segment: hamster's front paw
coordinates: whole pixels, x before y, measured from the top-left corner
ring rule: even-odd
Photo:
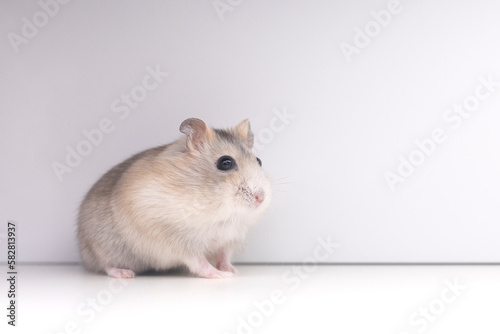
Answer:
[[[216,254],[216,268],[221,271],[236,274],[237,270],[233,267],[230,261],[231,253],[231,252],[226,249],[222,248],[221,247]]]
[[[116,268],[112,267],[114,268],[107,268],[106,271],[107,275],[114,278],[121,278],[128,279],[136,277],[134,271],[128,269],[124,269]]]
[[[232,264],[228,262],[218,262],[216,268],[221,271],[230,273],[235,274],[237,274],[237,271],[234,266],[230,265]]]
[[[208,273],[201,277],[205,278],[214,279],[222,279],[234,277],[234,273],[231,272],[221,271],[214,269],[215,270]]]
[[[225,278],[230,278],[234,276],[234,272],[222,271],[217,269],[210,264],[205,257],[198,257],[200,258],[193,259],[187,263],[188,268],[192,273],[204,278],[218,279]]]

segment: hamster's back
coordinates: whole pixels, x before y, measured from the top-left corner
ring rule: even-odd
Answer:
[[[124,238],[120,237],[121,231],[117,227],[114,215],[112,209],[112,203],[118,182],[131,166],[138,161],[154,157],[161,153],[169,145],[165,145],[144,151],[133,156],[119,164],[110,170],[99,179],[88,192],[81,204],[78,219],[78,239],[84,264],[90,271],[103,271],[107,264],[110,260],[117,264],[127,258],[127,265],[136,262],[138,265],[143,262],[135,258],[134,254],[130,251],[124,241]]]

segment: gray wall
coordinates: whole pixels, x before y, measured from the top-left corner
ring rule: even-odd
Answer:
[[[217,127],[229,127],[249,116],[257,138],[257,150],[270,177],[275,181],[275,200],[267,216],[249,235],[247,250],[236,260],[253,262],[300,261],[311,254],[319,238],[328,238],[340,244],[328,261],[339,262],[499,261],[500,115],[500,26],[498,1],[350,1],[107,1],[4,1],[0,3],[1,114],[0,131],[0,232],[5,233],[8,218],[19,222],[19,260],[24,261],[79,261],[75,238],[75,220],[79,202],[92,184],[112,166],[139,151],[175,140],[181,120],[197,116]],[[71,149],[88,155],[65,161]],[[67,168],[58,176],[53,167]]]

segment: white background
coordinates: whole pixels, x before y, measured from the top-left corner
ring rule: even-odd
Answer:
[[[242,1],[220,16],[211,1],[75,1],[59,5],[58,12],[16,51],[7,34],[22,34],[24,16],[30,23],[41,9],[38,2],[7,0],[0,2],[0,160],[0,231],[5,233],[7,219],[19,222],[19,261],[72,262],[79,260],[75,234],[77,208],[86,191],[108,169],[136,152],[177,139],[179,125],[186,117],[200,117],[216,127],[229,127],[249,116],[258,141],[274,123],[275,113],[286,111],[295,117],[258,152],[271,179],[275,181],[275,199],[266,218],[250,233],[246,252],[235,259],[242,262],[298,262],[310,255],[319,238],[329,236],[341,245],[329,262],[500,262],[500,176],[499,87],[455,130],[442,118],[448,109],[474,95],[480,76],[500,81],[500,35],[499,4],[495,1],[401,1],[399,13],[392,15],[389,23],[348,61],[340,49],[343,42],[353,45],[357,28],[362,29],[374,19],[371,12],[387,9],[389,1]],[[448,138],[392,192],[383,174],[397,171],[400,155],[407,158],[417,148],[414,141],[429,138],[434,128],[441,128]],[[60,183],[52,167],[53,161],[64,163],[68,146],[74,149],[85,137],[81,131],[94,129],[107,117],[115,127],[71,173],[64,174]],[[112,103],[141,84],[149,66],[170,73],[123,121],[111,108]]]

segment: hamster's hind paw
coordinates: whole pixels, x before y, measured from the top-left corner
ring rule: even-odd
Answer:
[[[115,278],[121,278],[128,279],[136,277],[134,271],[128,269],[124,269],[116,268],[112,267],[114,268],[108,268],[105,270],[108,276]]]

